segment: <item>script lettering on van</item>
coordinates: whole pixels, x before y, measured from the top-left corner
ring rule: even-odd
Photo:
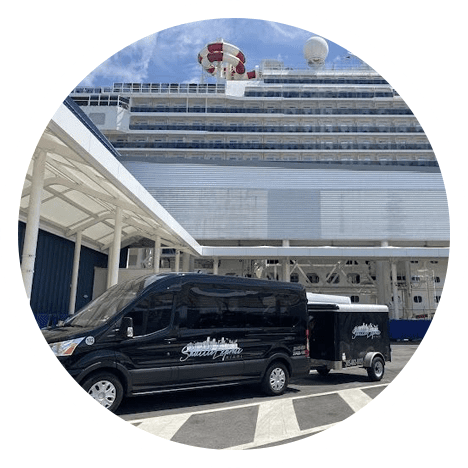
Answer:
[[[219,358],[224,361],[226,357],[241,355],[243,349],[238,346],[237,340],[230,340],[223,338],[220,340],[212,339],[209,337],[203,342],[191,342],[184,347],[181,352],[185,355],[180,358],[181,363],[191,357],[200,357],[211,356],[213,360]]]
[[[356,339],[354,338],[364,336],[372,339],[375,337],[379,337],[381,333],[379,329],[378,330],[378,325],[373,325],[372,323],[368,324],[363,323],[362,325],[354,327],[353,331],[352,332],[352,339]]]

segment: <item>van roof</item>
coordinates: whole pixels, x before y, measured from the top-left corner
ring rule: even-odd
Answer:
[[[229,284],[233,285],[237,284],[267,287],[273,289],[286,289],[305,292],[305,288],[301,284],[261,279],[235,276],[206,274],[207,273],[186,272],[170,273],[154,273],[140,276],[140,280],[148,282],[148,284],[158,281],[160,279],[168,280],[172,278],[180,278],[184,282],[196,279],[206,282],[212,282],[220,284]]]
[[[183,272],[179,273],[170,273],[165,275],[168,277],[183,277],[191,280],[195,279],[199,279],[216,282],[216,283],[239,284],[265,286],[276,289],[285,289],[301,290],[305,291],[305,288],[301,284],[262,279],[237,276],[223,275],[216,275],[203,273],[189,272]]]

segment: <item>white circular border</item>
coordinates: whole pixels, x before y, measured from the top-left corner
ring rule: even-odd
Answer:
[[[457,307],[465,273],[467,250],[466,241],[468,221],[463,185],[456,159],[444,130],[425,98],[406,75],[380,51],[356,34],[327,19],[299,9],[276,4],[243,0],[236,1],[236,15],[230,15],[231,2],[218,0],[175,7],[147,17],[128,25],[103,40],[78,59],[53,85],[39,104],[26,126],[18,144],[9,168],[2,200],[1,231],[2,266],[10,303],[24,338],[39,364],[59,390],[85,415],[111,434],[128,443],[145,451],[173,460],[200,466],[268,466],[300,459],[332,447],[353,436],[374,422],[396,403],[413,385],[429,364],[444,338]],[[53,356],[33,318],[23,287],[17,251],[10,246],[17,244],[17,230],[18,210],[24,178],[33,152],[48,122],[73,87],[105,60],[126,46],[155,32],[185,23],[224,17],[241,17],[273,21],[312,31],[351,50],[387,78],[414,112],[429,138],[438,160],[445,183],[450,213],[450,246],[451,252],[443,296],[432,324],[414,356],[389,386],[390,391],[386,391],[360,411],[331,429],[302,440],[278,447],[245,451],[230,451],[210,450],[176,444],[154,436],[134,427],[98,405],[83,392]]]

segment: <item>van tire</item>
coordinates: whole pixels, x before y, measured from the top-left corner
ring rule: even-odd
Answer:
[[[316,369],[317,373],[322,376],[328,376],[329,372],[330,374],[330,369],[326,368],[318,368],[320,369]]]
[[[89,395],[99,403],[113,413],[118,408],[123,398],[123,387],[119,379],[114,374],[107,372],[100,372],[92,375],[81,385]]]
[[[289,373],[286,365],[281,362],[277,361],[270,365],[267,370],[264,376],[262,383],[262,388],[265,393],[269,395],[280,395],[284,393],[288,385],[289,381]]]
[[[372,361],[371,365],[367,370],[368,375],[371,381],[380,381],[383,377],[385,369],[385,366],[384,361],[380,356],[376,356]]]

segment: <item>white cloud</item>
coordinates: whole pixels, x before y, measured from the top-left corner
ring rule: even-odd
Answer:
[[[265,23],[274,31],[275,35],[268,37],[275,41],[287,39],[285,40],[291,40],[301,39],[306,36],[312,34],[308,32],[298,28],[289,26],[284,24],[269,21]]]
[[[89,74],[81,83],[81,85],[90,86],[94,86],[103,84],[103,80],[139,82],[145,81],[148,76],[148,71],[151,63],[154,58],[158,39],[158,32],[136,42],[123,49],[110,57],[98,67]]]
[[[268,21],[233,18],[221,18],[184,24],[163,30],[139,40],[118,52],[93,71],[82,81],[81,85],[92,86],[106,85],[114,82],[181,81],[188,82],[199,81],[201,72],[197,60],[197,55],[206,44],[221,38],[239,47],[247,57],[247,68],[253,67],[263,59],[281,55],[283,60],[297,55],[294,45],[307,39],[309,32],[287,25]]]

